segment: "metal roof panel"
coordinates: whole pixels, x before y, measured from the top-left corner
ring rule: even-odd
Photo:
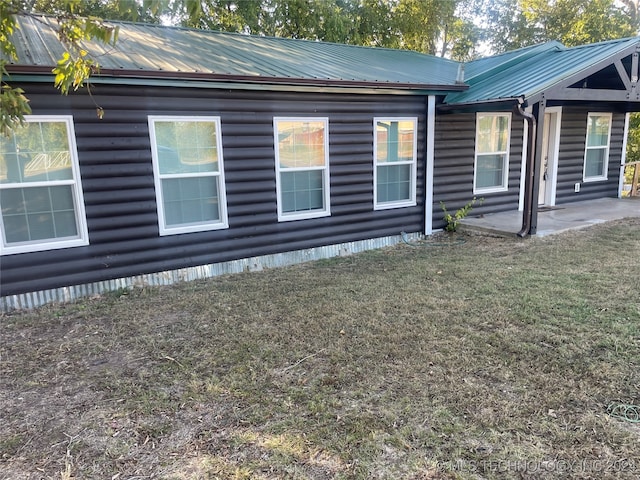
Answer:
[[[555,48],[541,49],[514,62],[504,63],[495,62],[494,68],[482,72],[478,70],[475,77],[468,79],[469,91],[448,94],[444,102],[448,104],[474,103],[498,99],[527,98],[541,93],[562,82],[575,77],[593,66],[619,55],[640,42],[640,37],[634,37],[569,48]]]
[[[100,65],[102,72],[115,71],[135,71],[173,73],[177,75],[192,73],[244,77],[267,82],[273,78],[312,81],[376,84],[384,87],[400,85],[422,87],[427,85],[451,90],[465,88],[456,82],[458,63],[453,61],[412,51],[365,47],[271,37],[262,37],[184,28],[122,22],[107,22],[120,28],[117,44],[113,47],[90,41],[86,45]],[[56,19],[48,16],[19,16],[19,29],[14,36],[19,59],[10,65],[36,67],[53,67],[64,51],[64,47],[56,36]]]

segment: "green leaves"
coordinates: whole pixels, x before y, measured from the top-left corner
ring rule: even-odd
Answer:
[[[63,94],[68,94],[70,89],[76,90],[84,85],[89,78],[91,74],[99,70],[99,65],[89,54],[88,50],[83,47],[83,42],[95,40],[108,45],[115,45],[120,28],[110,26],[102,22],[99,18],[91,16],[87,17],[77,17],[72,13],[67,15],[58,17],[59,28],[58,35],[61,41],[67,46],[67,50],[58,61],[56,67],[52,70],[55,76],[54,83],[56,87],[60,89]],[[71,0],[69,8],[72,12],[76,2]]]
[[[16,59],[16,52],[15,47],[10,38],[13,34],[16,28],[15,18],[5,4],[8,0],[0,0],[0,55],[9,59]]]
[[[636,35],[638,31],[638,20],[636,14],[630,10],[633,2],[624,2],[620,3],[615,0],[558,0],[551,2],[544,0],[496,0],[488,7],[486,16],[492,32],[491,43],[495,50],[500,52],[557,39],[567,47]]]
[[[9,136],[12,129],[16,126],[24,123],[24,116],[31,113],[31,109],[29,105],[29,100],[25,97],[24,92],[21,88],[14,88],[4,82],[4,78],[8,76],[6,66],[10,60],[15,60],[17,57],[15,47],[10,38],[14,33],[16,29],[15,17],[11,13],[11,5],[8,0],[0,0],[0,54],[4,58],[0,58],[0,135]]]
[[[106,44],[115,45],[119,29],[115,27],[105,24],[101,19],[92,16],[84,17],[79,17],[72,14],[58,17],[59,28],[58,35],[61,41],[72,48],[78,48],[81,41],[86,40],[96,40]]]
[[[455,214],[451,214],[446,207],[445,203],[441,201],[440,204],[444,214],[443,219],[446,223],[445,227],[445,231],[450,232],[456,232],[459,225],[460,221],[467,217],[473,208],[477,200],[475,196],[473,199],[463,206],[457,210],[456,210]],[[479,200],[482,205],[484,198],[482,198]]]
[[[80,16],[75,13],[78,9],[85,8],[85,3],[80,0],[62,0],[51,5],[57,16],[58,24],[58,37],[68,49],[58,61],[56,67],[51,71],[54,75],[54,84],[65,96],[71,90],[76,90],[84,86],[92,74],[99,71],[99,64],[90,54],[91,42],[97,41],[107,45],[113,45],[117,42],[119,29],[103,22],[100,18],[93,16]],[[15,47],[11,38],[17,27],[15,14],[29,14],[29,12],[20,10],[22,4],[4,0],[0,0],[0,49],[3,59],[0,59],[0,78],[1,82],[0,93],[0,134],[8,136],[12,130],[24,122],[24,116],[31,113],[30,103],[22,89],[12,87],[3,79],[9,75],[5,67],[9,62],[18,60]],[[105,112],[97,105],[97,113],[100,119]]]
[[[89,78],[93,70],[97,65],[94,61],[87,57],[87,52],[84,50],[79,50],[77,58],[72,58],[69,52],[65,52],[60,60],[58,60],[57,65],[52,71],[55,76],[54,83],[56,87],[60,89],[63,94],[68,94],[70,89],[76,90],[80,87],[84,86],[84,82]]]
[[[31,109],[29,105],[29,101],[24,94],[24,90],[20,88],[13,88],[5,83],[0,88],[0,134],[7,137],[10,136],[10,132],[18,126],[23,124],[25,120],[24,116],[31,113]]]

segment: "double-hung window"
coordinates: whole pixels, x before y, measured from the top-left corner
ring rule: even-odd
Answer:
[[[416,205],[416,187],[417,137],[417,118],[374,118],[374,209],[386,209]]]
[[[274,117],[274,137],[276,164],[277,209],[279,221],[296,220],[326,216],[330,215],[328,143],[328,118],[296,118]]]
[[[589,113],[588,116],[585,155],[583,173],[583,181],[587,182],[592,181],[607,180],[607,174],[612,116],[611,113]]]
[[[220,117],[195,117],[149,116],[149,124],[155,182],[160,235],[166,235],[228,228],[220,124]]]
[[[25,116],[26,123],[14,129],[9,137],[0,135],[0,206],[1,254],[9,254],[39,251],[87,245],[88,237],[72,116],[34,116]]]
[[[476,133],[474,179],[473,193],[488,193],[506,191],[508,187],[508,176],[510,133],[511,113],[478,113],[476,119]]]

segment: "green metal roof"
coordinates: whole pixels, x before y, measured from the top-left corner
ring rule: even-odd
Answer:
[[[118,42],[114,47],[93,43],[88,46],[101,67],[100,76],[94,76],[94,81],[115,82],[126,78],[131,82],[163,82],[169,85],[186,80],[194,84],[240,84],[245,88],[288,88],[292,86],[345,88],[359,87],[384,91],[413,91],[448,94],[444,103],[451,105],[470,104],[513,99],[536,101],[543,92],[586,75],[599,65],[606,66],[621,55],[630,55],[640,43],[640,37],[615,40],[577,47],[567,48],[557,42],[549,42],[470,62],[464,65],[465,73],[464,83],[458,82],[461,63],[412,51],[352,46],[330,43],[236,34],[174,27],[123,22],[108,22],[120,27]],[[19,28],[12,37],[18,53],[18,60],[7,68],[13,74],[49,73],[65,49],[56,35],[57,20],[48,16],[19,16]]]
[[[347,86],[367,86],[377,88],[429,89],[440,91],[460,90],[467,87],[456,82],[458,62],[410,51],[373,48],[291,39],[253,36],[183,28],[122,22],[108,22],[120,28],[118,40],[114,47],[91,43],[90,50],[101,66],[101,75],[110,76],[178,78],[231,80],[245,82]],[[33,72],[39,67],[52,68],[65,49],[56,36],[56,19],[48,16],[30,17],[20,16],[18,29],[13,38],[17,48],[19,61],[13,63],[10,72]]]
[[[472,79],[478,82],[481,76],[494,73],[505,69],[513,65],[546,51],[554,49],[566,49],[561,43],[556,41],[551,41],[546,43],[529,46],[492,56],[482,58],[469,62],[465,66],[465,81],[469,82]]]
[[[470,87],[467,91],[451,93],[445,98],[445,102],[450,105],[476,103],[505,99],[523,98],[535,102],[539,95],[553,87],[572,81],[578,81],[581,74],[585,74],[600,64],[604,67],[618,56],[631,54],[640,42],[640,37],[635,37],[603,42],[571,48],[567,48],[556,42],[552,42],[476,61],[469,64],[470,75],[465,80]]]

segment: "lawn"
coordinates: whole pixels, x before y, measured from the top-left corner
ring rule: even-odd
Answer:
[[[640,219],[612,223],[550,237],[523,240],[475,236],[436,236],[420,244],[406,245],[287,268],[227,276],[169,287],[139,289],[0,317],[0,479],[22,479],[465,479],[558,478],[637,479],[640,475],[640,423],[607,414],[609,405],[640,405]]]

